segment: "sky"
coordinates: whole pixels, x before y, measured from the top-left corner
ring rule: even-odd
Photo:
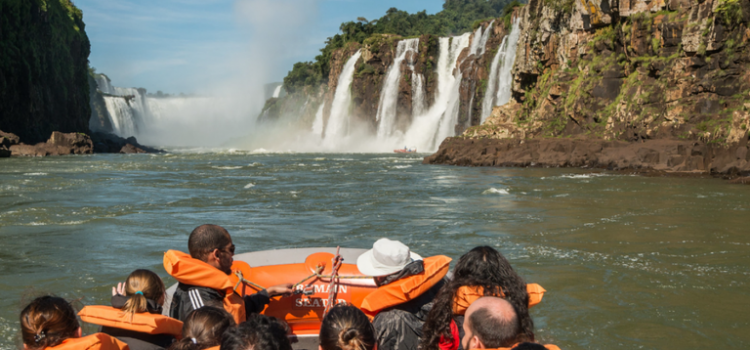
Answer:
[[[323,46],[326,38],[338,33],[340,24],[361,17],[371,20],[381,17],[391,6],[412,13],[425,10],[431,15],[442,9],[443,0],[73,0],[83,12],[86,30],[91,42],[90,64],[99,72],[107,74],[116,87],[144,87],[150,92],[162,91],[168,93],[204,93],[219,86],[237,91],[243,89],[248,81],[256,85],[281,81],[295,62],[313,60]]]

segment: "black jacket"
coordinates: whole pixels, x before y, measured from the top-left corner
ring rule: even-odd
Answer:
[[[418,297],[405,303],[388,308],[378,313],[372,321],[378,341],[378,350],[417,350],[422,336],[422,327],[433,305],[436,295],[445,282],[444,279]],[[402,271],[387,278],[383,285],[420,273],[424,270],[423,262],[419,260],[408,264]]]
[[[200,287],[179,283],[174,294],[170,305],[169,316],[184,322],[190,312],[204,306],[211,306],[223,309],[223,300],[225,297],[225,292],[205,287]],[[270,301],[267,291],[263,290],[262,292],[243,297],[246,314],[257,313],[261,312]]]

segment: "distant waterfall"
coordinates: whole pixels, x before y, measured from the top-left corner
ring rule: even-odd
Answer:
[[[324,125],[323,114],[325,103],[324,101],[319,108],[315,116],[315,118],[312,125],[312,131],[314,135],[321,137],[323,136],[323,130]]]
[[[438,85],[434,104],[421,115],[414,116],[411,126],[405,135],[404,143],[409,146],[414,146],[421,150],[433,150],[446,137],[452,136],[459,112],[460,101],[459,91],[461,79],[461,74],[454,75],[461,52],[469,46],[471,33],[467,33],[461,36],[450,38],[439,38],[439,44],[440,50],[436,69]]]
[[[520,35],[519,22],[517,19],[513,24],[510,32],[503,40],[493,60],[487,87],[482,106],[482,123],[491,115],[494,106],[500,106],[510,102],[513,76],[512,75],[512,70],[515,60],[516,51],[518,42]]]
[[[341,138],[347,136],[349,125],[349,107],[351,103],[351,86],[354,76],[355,65],[361,56],[361,51],[359,51],[349,59],[345,65],[340,75],[326,129],[325,135],[326,139],[337,138]]]
[[[419,116],[423,114],[425,109],[425,96],[424,77],[420,74],[413,72],[412,75],[412,116]]]
[[[481,56],[485,53],[486,49],[486,44],[489,39],[494,22],[493,20],[485,31],[482,26],[479,26],[475,32],[472,41],[470,49],[470,54],[477,56]]]
[[[272,96],[274,98],[279,98],[280,96],[281,90],[283,85],[278,85],[275,89]]]
[[[97,83],[99,91],[100,91],[106,94],[115,94],[114,89],[108,77],[103,74],[98,74],[95,79]]]
[[[143,122],[150,114],[148,104],[145,97],[138,89],[132,88],[127,88],[113,87],[106,78],[99,76],[97,79],[97,84],[101,84],[98,89],[107,95],[103,96],[111,124],[113,128],[113,132],[119,136],[124,137],[135,136],[139,130],[139,124]]]
[[[401,65],[409,52],[415,53],[415,58],[419,48],[419,38],[399,41],[396,54],[394,61],[388,70],[381,94],[376,119],[378,126],[377,136],[380,138],[389,138],[394,130],[396,120],[399,85],[401,78]],[[408,62],[409,66],[413,66],[414,62]]]

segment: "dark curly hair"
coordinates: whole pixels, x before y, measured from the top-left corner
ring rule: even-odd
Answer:
[[[288,326],[283,322],[273,317],[257,314],[249,314],[247,321],[235,327],[229,328],[224,334],[220,349],[223,350],[244,350],[248,349],[259,350],[292,350],[291,342],[287,336],[288,330]]]
[[[522,341],[534,341],[533,322],[528,311],[529,296],[526,287],[526,283],[513,269],[505,257],[491,246],[481,246],[473,249],[461,257],[455,266],[452,279],[441,288],[436,297],[432,308],[423,326],[423,335],[420,346],[421,350],[433,350],[439,348],[440,337],[443,336],[447,339],[453,339],[450,329],[450,324],[453,318],[453,302],[457,292],[462,286],[475,286],[484,288],[485,295],[491,295],[492,291],[501,288],[506,300],[512,304],[517,311],[517,315],[521,325]]]

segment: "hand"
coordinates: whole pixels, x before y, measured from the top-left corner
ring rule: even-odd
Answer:
[[[112,296],[121,295],[125,296],[125,283],[120,282],[115,288],[113,285],[112,290]]]
[[[273,286],[266,289],[268,293],[271,297],[279,295],[286,296],[290,296],[293,292],[293,284],[289,283],[287,284],[282,284]]]

